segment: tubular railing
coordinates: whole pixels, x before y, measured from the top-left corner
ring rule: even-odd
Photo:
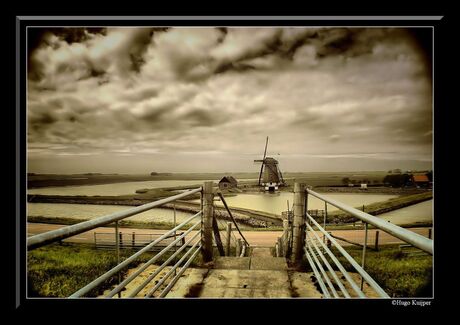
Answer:
[[[379,297],[385,298],[389,298],[388,294],[384,291],[374,279],[363,269],[364,262],[366,243],[363,247],[363,262],[360,266],[353,257],[337,242],[333,236],[329,233],[310,215],[310,211],[306,210],[306,233],[304,252],[307,259],[314,273],[323,294],[327,298],[350,298],[351,295],[342,282],[336,272],[343,274],[343,278],[347,281],[357,297],[362,298],[366,297],[362,290],[363,286],[363,281],[366,281]],[[367,236],[367,224],[370,224],[381,230],[430,254],[433,254],[433,241],[430,239],[385,221],[381,219],[315,192],[310,189],[306,189],[307,195],[305,199],[306,207],[308,206],[308,194],[309,194],[348,213],[364,222],[366,226],[366,238]],[[360,287],[339,261],[329,247],[332,244],[361,277],[361,285]],[[335,271],[330,262],[331,261],[339,271]],[[322,238],[317,234],[318,230],[322,234]]]
[[[306,233],[307,235],[306,245],[304,248],[305,254],[313,270],[324,295],[327,299],[331,297],[329,290],[332,292],[334,297],[337,298],[341,296],[336,291],[326,271],[323,269],[322,264],[317,258],[318,255],[329,271],[329,273],[341,290],[344,297],[348,298],[351,296],[345,288],[321,250],[318,246],[319,244],[343,275],[357,295],[361,298],[365,298],[365,295],[337,258],[318,235],[311,225],[307,221],[306,225],[307,229]],[[316,226],[320,231],[329,240],[354,268],[369,284],[380,297],[389,298],[388,294],[375,282],[372,278],[335,240],[332,236],[328,233],[307,213],[308,220]],[[313,238],[308,234],[312,232]],[[317,268],[320,268],[319,273]]]
[[[200,192],[202,188],[198,188],[177,195],[153,202],[149,203],[133,208],[101,217],[86,221],[80,223],[55,230],[32,236],[27,239],[27,247],[29,250],[71,237],[95,228],[115,222],[160,206],[166,203],[172,202]]]
[[[433,240],[430,239],[406,229],[390,223],[380,218],[376,217],[340,202],[317,193],[307,188],[307,193],[344,211],[361,220],[378,228],[403,241],[411,244],[416,247],[421,249],[429,254],[433,254]]]
[[[117,274],[145,253],[150,251],[155,247],[161,248],[159,252],[111,290],[106,297],[112,297],[118,293],[119,297],[122,290],[137,277],[166,253],[171,251],[175,252],[160,266],[143,282],[128,293],[128,297],[134,297],[156,277],[159,273],[182,253],[183,255],[160,281],[147,293],[145,297],[151,297],[170,276],[175,274],[169,283],[160,293],[160,297],[165,297],[195,258],[202,248],[201,240],[202,228],[201,230],[203,210],[200,211],[157,238],[147,243],[138,251],[105,273],[71,295],[69,298],[77,298],[82,297],[98,287]],[[202,188],[198,188],[177,195],[123,211],[104,216],[55,230],[32,236],[27,239],[27,246],[30,250],[62,240],[107,224],[115,223],[117,230],[119,221],[134,215],[197,193],[202,193]],[[195,222],[187,230],[181,233],[176,232],[191,222]],[[116,234],[116,240],[117,252],[119,249],[118,229]],[[175,239],[166,245],[164,239]],[[181,269],[177,273],[177,268],[182,265]],[[187,235],[192,237],[186,241]],[[197,231],[193,236],[192,231]],[[181,246],[176,245],[180,242]]]

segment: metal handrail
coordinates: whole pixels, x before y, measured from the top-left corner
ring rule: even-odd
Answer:
[[[200,244],[196,250],[167,286],[159,297],[163,297],[172,287],[177,281],[196,256],[200,250],[202,246],[201,241],[197,241],[181,258],[171,269],[167,274],[162,277],[159,281],[145,296],[145,298],[151,297],[166,280],[172,275],[174,271],[188,256],[198,244]]]
[[[174,246],[199,225],[201,224],[201,220],[194,225],[172,242],[166,247],[148,261],[146,262],[132,274],[124,280],[109,293],[106,297],[112,297],[123,289],[128,284],[152,264],[156,261],[170,249]],[[187,243],[185,243],[182,247],[186,247]],[[141,288],[135,293],[137,294],[142,288]],[[200,233],[198,231],[195,236],[196,236]]]
[[[307,216],[309,219],[331,242],[340,252],[354,268],[368,283],[380,296],[385,298],[389,298],[388,294],[384,291],[370,275],[346,252],[341,245],[338,244],[333,237],[331,237],[329,233],[324,230],[308,213]],[[306,222],[306,226],[310,228],[313,232],[313,228]]]
[[[180,224],[155,240],[151,243],[140,250],[122,262],[87,285],[71,295],[69,298],[77,298],[82,296],[98,286],[108,279],[112,276],[116,274],[142,254],[146,252],[159,242],[163,240],[173,232],[178,230],[186,224],[198,216],[199,216],[203,213],[201,211],[184,221]]]
[[[196,249],[190,258],[189,258],[176,275],[162,292],[160,295],[160,299],[161,298],[165,297],[180,278],[182,275],[192,262],[200,251],[202,247],[201,243]],[[191,253],[193,248],[191,248],[184,256],[174,267],[178,266],[184,259],[185,261],[185,255],[186,257],[190,251]],[[193,247],[197,244],[201,241],[197,241]],[[171,270],[167,273],[171,274],[173,270]]]
[[[336,274],[332,267],[325,257],[320,248],[318,248],[318,247],[313,239],[309,239],[311,240],[309,242],[307,238],[307,243],[311,243],[313,246],[315,250],[317,255],[321,258],[322,261],[326,266],[329,272],[336,283],[339,286],[340,290],[346,298],[350,298],[350,296],[348,292],[339,279]],[[330,284],[331,289],[335,295],[333,296],[337,297],[337,293],[335,290],[334,285]]]
[[[107,224],[118,221],[162,205],[191,195],[199,192],[203,189],[201,187],[183,193],[153,202],[149,203],[133,208],[107,215],[55,230],[32,236],[27,239],[27,248],[30,250],[58,241],[62,240]]]
[[[303,248],[305,255],[306,256],[310,266],[312,267],[313,271],[323,293],[326,298],[330,298],[330,295],[323,281],[322,280],[315,263],[314,264],[312,258],[306,247],[303,247]]]
[[[347,281],[348,281],[353,290],[357,293],[359,297],[364,298],[365,298],[365,294],[361,291],[359,287],[351,277],[340,262],[332,252],[327,246],[319,237],[310,225],[307,222],[307,226],[312,232],[322,247],[327,253],[331,259],[342,273]],[[346,290],[344,290],[341,286],[341,290],[344,294],[346,298],[348,298]]]
[[[135,296],[147,285],[167,266],[168,266],[170,262],[184,250],[200,233],[197,232],[192,238],[191,238],[183,245],[160,266],[151,274],[150,273],[149,277],[134,290],[129,294],[129,297],[133,297]],[[110,294],[107,296],[109,297],[114,296]],[[177,266],[174,268],[173,266],[173,270],[178,267]],[[195,248],[195,245],[191,246]]]
[[[388,222],[384,220],[349,206],[343,203],[327,197],[306,188],[307,193],[336,207],[343,211],[344,211],[363,221],[376,227],[422,250],[432,255],[433,253],[433,240]]]
[[[330,290],[335,299],[339,297],[337,292],[332,284],[332,283],[329,277],[324,269],[322,265],[319,261],[317,256],[309,244],[308,246],[307,244],[306,248],[310,253],[313,258],[313,259],[321,273],[327,285],[330,289]]]

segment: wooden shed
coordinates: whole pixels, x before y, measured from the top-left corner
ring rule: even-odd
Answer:
[[[232,176],[225,176],[218,182],[219,189],[223,189],[236,188],[238,183],[236,179]]]

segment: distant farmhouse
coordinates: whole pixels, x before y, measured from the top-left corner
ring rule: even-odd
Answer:
[[[383,180],[383,183],[388,186],[395,187],[407,187],[428,188],[432,187],[432,172],[422,173],[412,173],[410,170],[402,174],[387,174]]]
[[[427,175],[425,174],[421,174],[417,175],[412,175],[412,182],[416,187],[420,188],[429,187],[430,185],[430,181]]]
[[[236,188],[238,183],[236,179],[232,176],[225,176],[218,182],[219,189],[225,189]]]

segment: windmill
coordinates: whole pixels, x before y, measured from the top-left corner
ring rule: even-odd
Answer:
[[[254,160],[255,163],[261,163],[261,167],[259,175],[258,184],[260,186],[264,186],[265,190],[272,191],[276,190],[281,186],[285,185],[285,183],[281,171],[278,166],[279,164],[277,160],[271,157],[266,157],[268,142],[268,136],[267,136],[263,158],[262,160]]]

